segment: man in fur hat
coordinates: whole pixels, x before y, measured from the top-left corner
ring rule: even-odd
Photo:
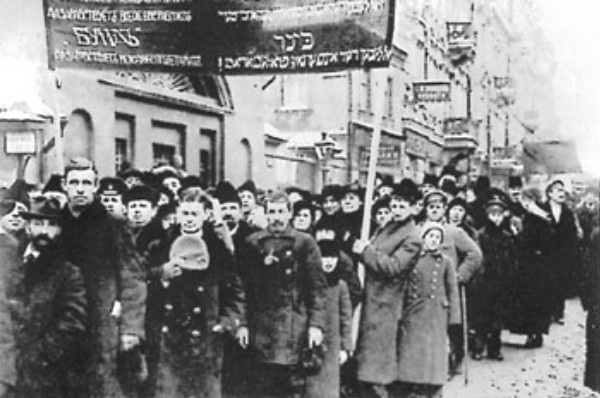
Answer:
[[[70,375],[73,357],[83,345],[87,321],[87,302],[84,282],[80,269],[65,259],[64,251],[58,243],[62,228],[60,204],[56,200],[43,197],[34,200],[31,210],[23,214],[27,222],[27,233],[29,241],[24,254],[23,266],[18,268],[14,274],[10,289],[12,301],[19,304],[14,306],[13,318],[17,351],[17,382],[15,390],[15,397],[40,398],[80,396],[78,391],[70,382]]]

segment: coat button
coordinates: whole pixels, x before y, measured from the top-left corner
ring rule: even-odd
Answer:
[[[436,283],[434,282],[437,282],[437,279],[435,278],[433,278],[432,281],[432,282]]]
[[[199,314],[201,313],[201,309],[200,307],[196,307],[193,309],[193,313],[195,314]]]
[[[203,286],[199,286],[197,289],[197,291],[201,293],[205,291],[204,290]]]
[[[285,275],[291,275],[292,274],[292,270],[291,269],[287,269],[285,273],[287,274]]]
[[[436,297],[433,295],[431,295],[430,298],[433,299]]]
[[[165,310],[168,311],[169,311],[173,310],[173,306],[170,304],[166,304],[165,306]]]
[[[161,333],[167,333],[169,332],[169,328],[167,326],[163,326],[161,331],[163,332]]]
[[[193,330],[191,333],[193,337],[197,338],[200,337],[201,334],[200,333],[198,330]]]

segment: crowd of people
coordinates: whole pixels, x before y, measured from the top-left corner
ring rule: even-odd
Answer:
[[[0,397],[135,397],[232,397],[317,397],[441,397],[444,383],[461,372],[464,359],[503,361],[501,331],[523,334],[523,348],[540,348],[552,322],[563,325],[566,298],[579,295],[591,318],[588,324],[588,344],[600,344],[600,308],[598,252],[598,194],[591,189],[579,197],[569,194],[561,180],[552,181],[544,191],[524,185],[520,177],[510,177],[507,192],[492,186],[484,175],[470,184],[453,167],[446,167],[440,176],[426,175],[424,181],[377,179],[369,238],[362,237],[365,190],[357,184],[325,186],[317,195],[292,186],[284,191],[264,192],[250,180],[236,188],[226,180],[211,188],[182,170],[165,165],[147,172],[129,168],[116,176],[100,178],[93,162],[79,157],[67,163],[63,175],[55,175],[41,188],[18,181],[0,193]],[[590,361],[585,383],[600,386],[600,355]]]

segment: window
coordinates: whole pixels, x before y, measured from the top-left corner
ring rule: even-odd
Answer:
[[[386,105],[385,116],[389,117],[393,117],[394,109],[393,102],[394,98],[393,94],[393,80],[390,76],[389,78],[388,76],[385,97],[386,95]]]
[[[134,150],[135,120],[134,116],[118,113],[115,114],[115,128],[114,132],[115,142],[115,160],[114,158],[116,172],[118,172],[128,165],[132,167],[134,160]]]
[[[176,150],[175,146],[153,143],[153,166],[163,165],[170,164],[172,160]]]
[[[115,138],[115,174],[117,174],[124,169],[124,162],[128,162],[128,152],[127,147],[128,145],[127,140],[120,138]]]
[[[216,147],[215,143],[216,139],[216,133],[214,130],[202,129],[200,132],[200,141],[199,162],[200,166],[199,175],[200,179],[205,186],[213,186],[216,182]]]
[[[371,112],[372,108],[371,101],[371,83],[372,85],[371,72],[369,71],[361,71],[361,78],[360,82],[361,82],[359,102],[359,110],[369,112]]]

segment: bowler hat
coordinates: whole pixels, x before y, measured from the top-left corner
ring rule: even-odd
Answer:
[[[237,190],[238,193],[245,191],[252,193],[256,198],[257,194],[257,189],[255,184],[253,180],[248,180],[240,186]]]
[[[61,215],[61,207],[59,201],[53,198],[48,198],[44,196],[38,196],[32,200],[31,206],[30,210],[21,214],[22,217],[27,220],[32,219],[45,219],[56,220],[60,219]]]

